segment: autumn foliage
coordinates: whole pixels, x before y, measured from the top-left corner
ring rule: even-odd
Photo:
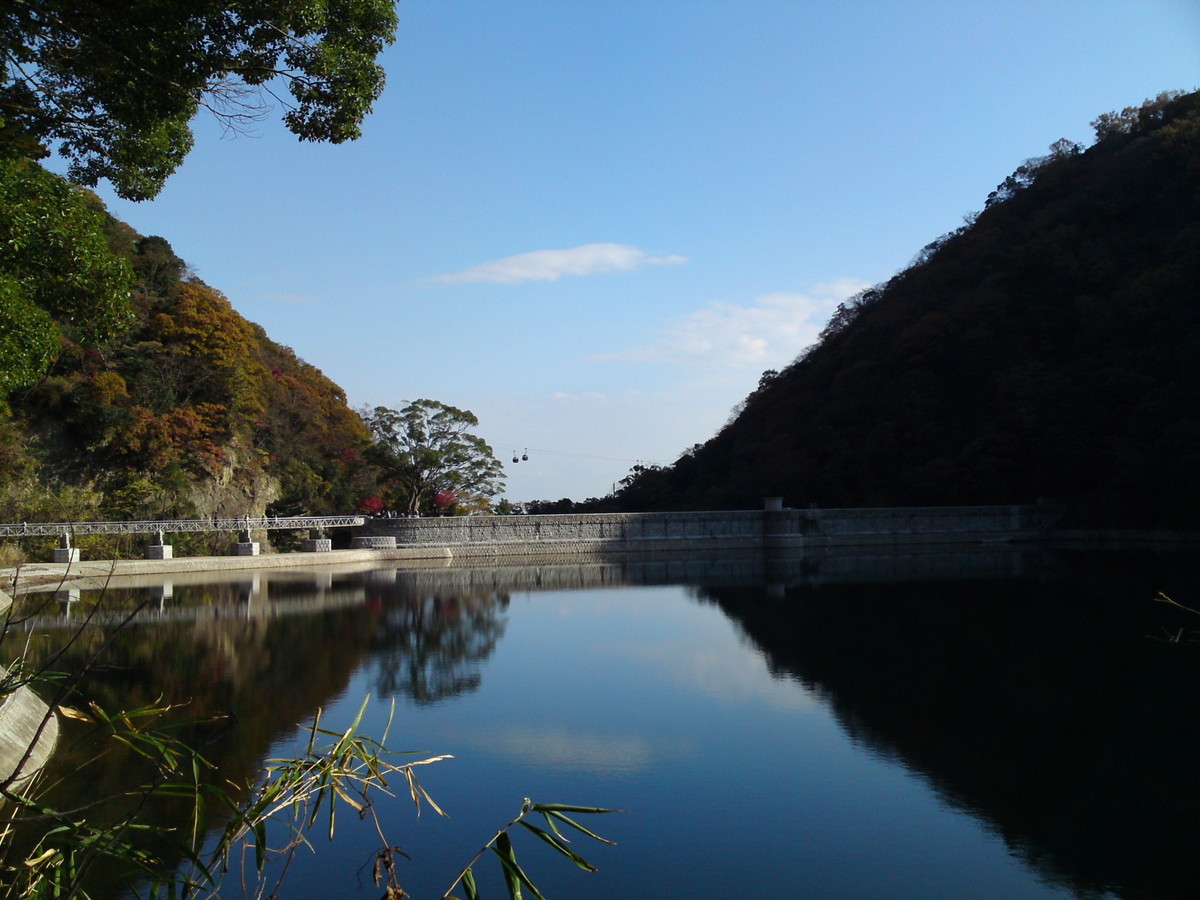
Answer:
[[[338,386],[238,314],[221,293],[191,275],[163,238],[138,236],[124,224],[109,219],[108,240],[113,249],[129,260],[135,273],[132,328],[105,343],[76,344],[64,338],[57,359],[40,382],[9,397],[12,415],[0,423],[11,443],[26,444],[24,475],[32,470],[66,483],[90,487],[101,500],[96,514],[182,516],[345,513],[354,509],[356,499],[374,493],[374,474],[362,455],[369,441],[366,429]],[[26,518],[19,504],[37,491],[0,493],[0,519]]]

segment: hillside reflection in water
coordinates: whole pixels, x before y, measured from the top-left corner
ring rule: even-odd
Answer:
[[[1160,589],[1184,601],[1200,597],[1192,559],[975,551],[932,556],[703,559],[489,568],[293,572],[241,582],[176,584],[128,627],[88,690],[114,709],[151,701],[192,699],[191,714],[230,713],[235,724],[195,729],[224,778],[246,778],[263,757],[291,744],[296,728],[322,706],[333,723],[344,722],[370,693],[369,727],[382,728],[389,697],[399,704],[391,747],[455,755],[421,777],[452,819],[413,818],[411,805],[388,803],[384,821],[412,860],[405,885],[415,897],[440,896],[456,871],[526,797],[629,809],[595,826],[621,845],[589,852],[602,871],[588,876],[530,846],[526,863],[550,896],[687,898],[768,895],[819,897],[1191,897],[1200,895],[1200,733],[1191,704],[1200,685],[1200,646],[1152,640],[1198,622],[1151,600]],[[378,896],[361,868],[369,859],[371,832],[346,818],[335,842],[296,862],[284,897]],[[64,616],[78,617],[97,600],[85,590],[77,599],[44,593],[45,614],[30,628],[36,653],[51,651]],[[63,795],[119,786],[128,773],[118,760],[63,783]],[[106,609],[129,608],[156,588],[118,585],[99,601]],[[102,640],[107,628],[88,628],[77,659]],[[69,745],[55,765],[66,774],[78,763]],[[167,804],[151,813],[164,822],[179,811]]]

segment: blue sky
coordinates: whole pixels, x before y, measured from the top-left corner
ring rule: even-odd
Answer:
[[[271,116],[248,135],[227,136],[211,118],[196,121],[197,147],[156,201],[134,205],[100,191],[113,213],[144,234],[159,234],[240,312],[345,388],[352,406],[393,406],[425,396],[471,410],[505,466],[511,500],[604,495],[638,462],[667,464],[718,430],[766,369],[783,367],[813,341],[839,300],[904,268],[923,245],[958,226],[1013,169],[1063,136],[1089,145],[1093,118],[1168,90],[1200,88],[1200,0],[812,0],[403,0],[398,41],[383,56],[389,82],[359,142],[337,146],[299,144]]]

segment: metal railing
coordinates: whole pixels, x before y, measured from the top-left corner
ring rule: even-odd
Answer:
[[[260,530],[322,530],[328,528],[362,526],[365,520],[363,516],[294,516],[290,517],[250,517],[124,522],[19,523],[0,524],[0,537],[83,535],[92,534],[171,534]]]

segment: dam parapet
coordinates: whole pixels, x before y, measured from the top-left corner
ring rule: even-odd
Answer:
[[[597,553],[628,553],[707,550],[811,549],[844,546],[893,546],[1033,540],[1051,526],[1058,512],[1047,506],[1004,506],[861,509],[787,509],[769,498],[762,510],[731,511],[620,513],[369,519],[355,531],[356,540],[394,539],[397,548],[449,550],[453,556]]]

